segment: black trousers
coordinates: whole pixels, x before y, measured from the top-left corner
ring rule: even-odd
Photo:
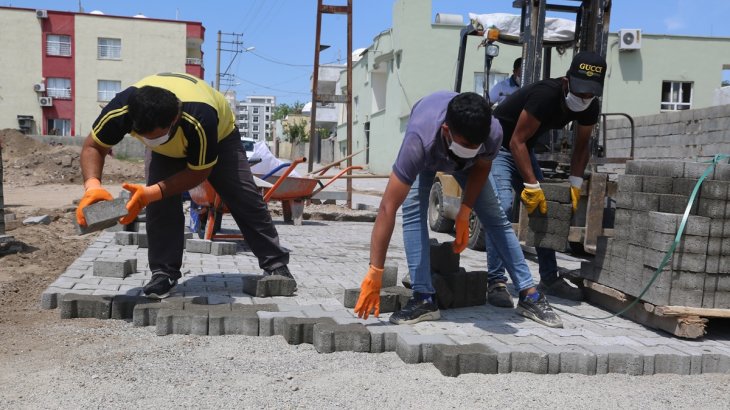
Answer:
[[[260,268],[270,270],[289,263],[289,252],[280,246],[278,234],[261,195],[255,184],[246,155],[240,140],[240,133],[235,129],[231,134],[219,142],[218,162],[214,165],[208,180],[222,198],[252,251],[258,259]],[[151,271],[162,271],[169,274],[174,278],[180,278],[184,247],[184,234],[185,218],[183,210],[181,194],[175,194],[150,204],[146,207],[148,244],[148,258]],[[188,162],[183,158],[172,158],[148,151],[146,171],[148,185],[152,185],[186,168]]]

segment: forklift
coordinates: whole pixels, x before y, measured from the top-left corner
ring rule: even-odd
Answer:
[[[544,0],[515,0],[512,5],[520,10],[520,36],[507,35],[492,27],[485,27],[473,21],[461,31],[454,91],[461,92],[467,43],[470,36],[484,37],[484,85],[483,96],[489,101],[489,76],[493,59],[499,55],[499,44],[522,47],[522,87],[549,77],[553,48],[561,54],[572,48],[574,55],[581,51],[592,51],[606,57],[611,0],[563,0],[563,4],[549,4]],[[612,163],[624,163],[633,156],[633,119],[625,113],[602,113],[597,130],[603,131],[603,145],[599,144],[598,132],[591,137],[591,154],[586,177],[578,210],[574,216],[568,240],[573,252],[595,254],[598,235],[611,236],[615,204],[611,198],[615,195],[616,183],[608,180],[607,174],[597,172],[597,165]],[[430,193],[428,216],[430,228],[438,232],[450,232],[461,202],[462,190],[451,175],[438,172]],[[570,174],[570,152],[573,130],[567,128],[542,135],[535,153],[547,179],[566,179]],[[605,150],[605,117],[614,115],[626,117],[631,123],[632,147],[629,158],[607,158]],[[543,39],[547,11],[575,14],[575,30],[573,38],[560,41],[547,41]],[[473,211],[469,223],[469,248],[481,251],[485,249],[483,229]],[[520,207],[514,207],[514,215],[508,215],[512,221],[519,222]],[[526,228],[517,224],[514,228],[520,238]]]

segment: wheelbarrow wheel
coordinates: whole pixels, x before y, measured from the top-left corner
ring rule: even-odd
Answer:
[[[208,217],[207,213],[201,213],[198,215],[199,219],[197,234],[200,239],[204,239],[205,237],[206,228]],[[220,232],[222,223],[222,212],[217,212],[216,214],[213,234]],[[210,208],[207,212],[211,212]]]

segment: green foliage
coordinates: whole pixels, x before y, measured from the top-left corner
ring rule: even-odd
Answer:
[[[291,143],[295,144],[299,142],[309,142],[309,137],[307,121],[303,120],[289,122],[285,127],[285,132],[288,136]]]
[[[275,109],[274,108],[273,120],[277,120],[284,119],[287,115],[292,114],[301,114],[302,110],[305,104],[298,101],[291,105],[285,103],[277,105]]]

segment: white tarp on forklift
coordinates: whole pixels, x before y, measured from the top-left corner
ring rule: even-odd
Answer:
[[[520,25],[521,19],[520,15],[516,15],[503,13],[481,14],[469,13],[470,22],[476,29],[485,31],[484,37],[487,37],[486,29],[494,27],[500,30],[500,35],[510,40],[518,40],[520,35]],[[575,22],[567,19],[546,17],[543,38],[543,42],[564,42],[573,40],[575,35]]]
[[[252,158],[260,158],[261,162],[251,166],[251,171],[255,174],[265,175],[266,174],[287,162],[277,158],[271,153],[265,141],[259,141],[254,144],[254,148]],[[280,176],[285,172],[286,168],[280,168],[274,175]],[[290,176],[297,177],[301,176],[295,171],[291,171]]]

